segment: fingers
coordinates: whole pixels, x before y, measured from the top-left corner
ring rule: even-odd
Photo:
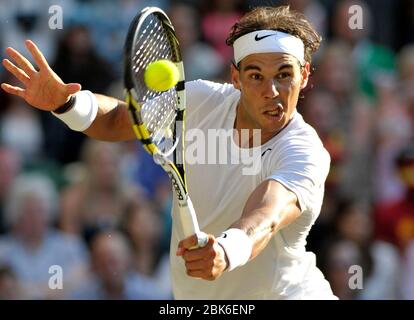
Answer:
[[[206,273],[205,271],[198,270],[194,270],[192,271],[188,271],[186,272],[188,276],[195,278],[197,278],[209,281],[213,281],[217,279],[220,275],[215,275]]]
[[[81,89],[81,85],[78,83],[70,83],[66,85],[66,89],[68,94],[74,94],[80,91]]]
[[[178,256],[182,256],[188,262],[204,259],[214,252],[212,248],[213,242],[214,244],[215,239],[213,235],[208,235],[208,241],[205,247],[199,248],[193,248],[195,243],[197,243],[197,236],[192,236],[185,239],[180,242],[178,247],[177,254]],[[192,238],[195,237],[195,239]]]
[[[4,83],[2,83],[1,86],[2,89],[8,93],[11,94],[24,98],[25,94],[25,90],[21,88]]]
[[[40,70],[49,68],[49,65],[46,59],[42,53],[35,44],[35,43],[30,40],[26,40],[25,43],[26,46],[29,51],[32,55],[36,63]]]
[[[193,277],[212,281],[211,280],[219,278],[227,266],[225,259],[225,254],[222,248],[216,241],[214,235],[208,235],[208,241],[206,246],[200,248],[192,249],[191,248],[197,241],[197,237],[194,235],[183,240],[179,243],[178,250],[184,261],[187,275]]]
[[[186,249],[190,249],[194,247],[198,244],[198,240],[196,235],[193,235],[181,241],[180,242],[178,246],[180,248]]]
[[[195,252],[189,256],[191,257],[194,255],[199,255],[199,249],[205,248],[212,245],[214,243],[214,239],[215,239],[213,235],[206,235],[208,236],[208,240],[207,244],[203,247],[201,248],[197,248],[198,243],[198,239],[196,235],[193,235],[179,242],[178,247],[176,254],[178,256],[182,256],[188,251]]]
[[[196,261],[204,258],[204,251],[206,250],[200,249],[195,249],[191,250],[185,250],[183,254],[182,255],[185,261],[189,262],[194,261]]]
[[[187,275],[191,276],[192,277],[199,278],[207,280],[209,280],[209,277],[206,277],[205,272],[200,270],[190,270],[192,271],[187,270]]]
[[[212,247],[213,246],[205,246],[207,247],[199,248],[200,249],[187,250],[183,253],[183,257],[185,261],[189,262],[206,259],[207,258],[213,258],[214,256],[214,251]]]
[[[10,47],[6,49],[6,52],[17,64],[30,78],[36,71],[31,63],[23,56],[17,51]]]
[[[210,267],[211,268],[214,266],[213,261],[214,260],[208,260],[210,261],[204,260],[197,260],[190,262],[186,261],[185,264],[187,271],[204,270]]]
[[[3,62],[4,67],[11,73],[26,86],[30,79],[26,73],[22,70],[17,67],[11,62],[7,59],[4,59]]]

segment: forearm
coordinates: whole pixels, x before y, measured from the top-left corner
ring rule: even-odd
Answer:
[[[252,251],[250,257],[251,260],[258,255],[267,245],[270,240],[274,235],[278,231],[289,224],[300,215],[300,211],[296,195],[292,192],[288,190],[278,182],[273,180],[267,180],[260,184],[257,188],[251,195],[247,201],[240,218],[232,224],[231,228],[238,228],[245,232],[252,242]]]
[[[297,207],[289,204],[280,211],[280,217],[276,218],[272,210],[255,210],[246,212],[242,217],[231,226],[233,228],[237,228],[243,230],[248,235],[252,242],[253,247],[250,259],[252,259],[258,255],[267,245],[270,240],[274,235],[277,232],[292,221],[297,217]]]
[[[127,106],[124,102],[114,98],[98,94],[95,94],[98,102],[98,112],[96,117],[91,126],[83,132],[90,137],[100,140],[111,141],[121,141],[132,140],[135,136],[131,124],[128,112]]]

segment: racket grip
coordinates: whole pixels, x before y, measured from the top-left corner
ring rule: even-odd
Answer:
[[[198,244],[193,248],[203,247],[207,244],[208,240],[208,235],[200,230],[195,212],[191,199],[187,195],[187,201],[183,202],[179,207],[180,219],[185,239],[186,238],[191,236],[195,234],[198,240]]]

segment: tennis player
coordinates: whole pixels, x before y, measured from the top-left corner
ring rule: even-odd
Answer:
[[[243,174],[243,162],[215,165],[194,163],[186,166],[189,194],[193,201],[201,229],[210,235],[206,247],[190,250],[198,241],[194,235],[183,240],[177,223],[173,224],[170,255],[174,295],[176,299],[336,299],[323,275],[316,266],[315,255],[305,250],[306,238],[320,211],[323,199],[325,180],[329,170],[330,158],[314,129],[304,122],[296,107],[301,90],[307,85],[310,73],[311,55],[318,49],[321,39],[304,16],[285,7],[260,7],[249,12],[233,26],[227,41],[234,49],[234,63],[231,67],[232,84],[221,84],[200,80],[187,83],[187,130],[234,129],[239,132],[243,129],[260,129],[261,136],[260,173],[253,175]],[[19,96],[38,109],[50,111],[74,130],[81,131],[91,137],[104,140],[117,141],[135,139],[125,102],[84,90],[76,83],[65,84],[50,68],[42,54],[32,41],[27,41],[26,45],[38,66],[38,72],[29,61],[12,48],[6,48],[7,53],[15,62],[3,61],[5,68],[24,84],[25,88],[2,84],[2,88],[8,93]],[[241,149],[239,138],[231,142]],[[177,212],[176,203],[173,209],[173,217]]]

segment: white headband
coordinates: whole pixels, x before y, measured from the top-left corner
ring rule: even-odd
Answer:
[[[280,53],[287,53],[297,58],[302,65],[304,65],[304,45],[301,39],[292,35],[280,31],[272,30],[261,30],[257,31],[251,32],[242,36],[235,41],[233,45],[234,49],[234,58],[237,65],[243,58],[249,55],[259,53],[269,53],[273,52]]]

